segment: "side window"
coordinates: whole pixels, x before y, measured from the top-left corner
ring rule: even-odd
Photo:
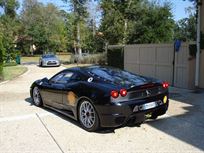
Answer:
[[[72,81],[78,81],[82,80],[81,76],[78,74],[77,73],[73,74],[73,76],[71,78]]]
[[[58,80],[58,83],[67,83],[73,75],[73,72],[69,72],[65,73],[63,77]]]
[[[73,75],[73,72],[64,72],[59,74],[50,80],[52,81],[50,82],[55,83],[67,83]]]
[[[63,77],[64,73],[61,73],[57,75],[50,80],[52,84],[53,83],[57,83],[58,81],[59,80]]]

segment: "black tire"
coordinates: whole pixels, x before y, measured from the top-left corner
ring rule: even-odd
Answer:
[[[37,86],[35,86],[32,91],[32,94],[33,104],[39,107],[43,105],[43,103],[39,90]]]
[[[80,103],[78,109],[78,118],[80,123],[83,128],[84,129],[89,132],[93,132],[99,129],[100,126],[98,114],[95,109],[93,105],[89,100],[85,99],[82,99]],[[89,113],[87,109],[86,112],[83,107],[85,107],[86,104],[88,109],[88,106],[90,110]]]

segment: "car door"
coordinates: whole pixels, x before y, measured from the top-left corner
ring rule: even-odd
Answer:
[[[59,109],[63,109],[63,92],[64,92],[67,81],[73,74],[72,72],[63,72],[59,74],[50,79],[48,84],[47,85],[44,90],[41,91],[42,97],[45,104]]]
[[[78,95],[77,95],[80,91],[80,87],[79,83],[82,79],[80,75],[76,72],[74,72],[72,76],[67,83],[64,91],[63,92],[63,100],[64,108],[69,110],[73,110],[75,108],[78,97]]]

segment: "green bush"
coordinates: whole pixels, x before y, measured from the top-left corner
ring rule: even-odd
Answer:
[[[16,62],[11,62],[7,63],[4,63],[3,65],[4,67],[11,66],[16,66],[17,65]]]
[[[82,58],[79,62],[79,63],[84,64],[93,64],[106,65],[107,61],[107,57],[105,53],[100,53],[102,54],[97,54],[89,55],[85,57]]]
[[[0,81],[4,80],[3,79],[3,65],[1,63],[0,68]]]
[[[112,49],[110,50],[109,48],[107,55],[107,61],[109,66],[116,67],[122,69],[124,69],[124,49],[122,48],[118,49],[118,48],[116,49]]]

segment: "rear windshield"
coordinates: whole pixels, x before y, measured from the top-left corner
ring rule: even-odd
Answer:
[[[105,68],[89,68],[89,73],[90,73],[95,76],[103,79],[111,81],[118,84],[136,84],[142,80],[140,79],[144,79],[143,81],[145,81],[145,79],[133,74],[129,72],[114,68],[109,68],[103,67]]]

